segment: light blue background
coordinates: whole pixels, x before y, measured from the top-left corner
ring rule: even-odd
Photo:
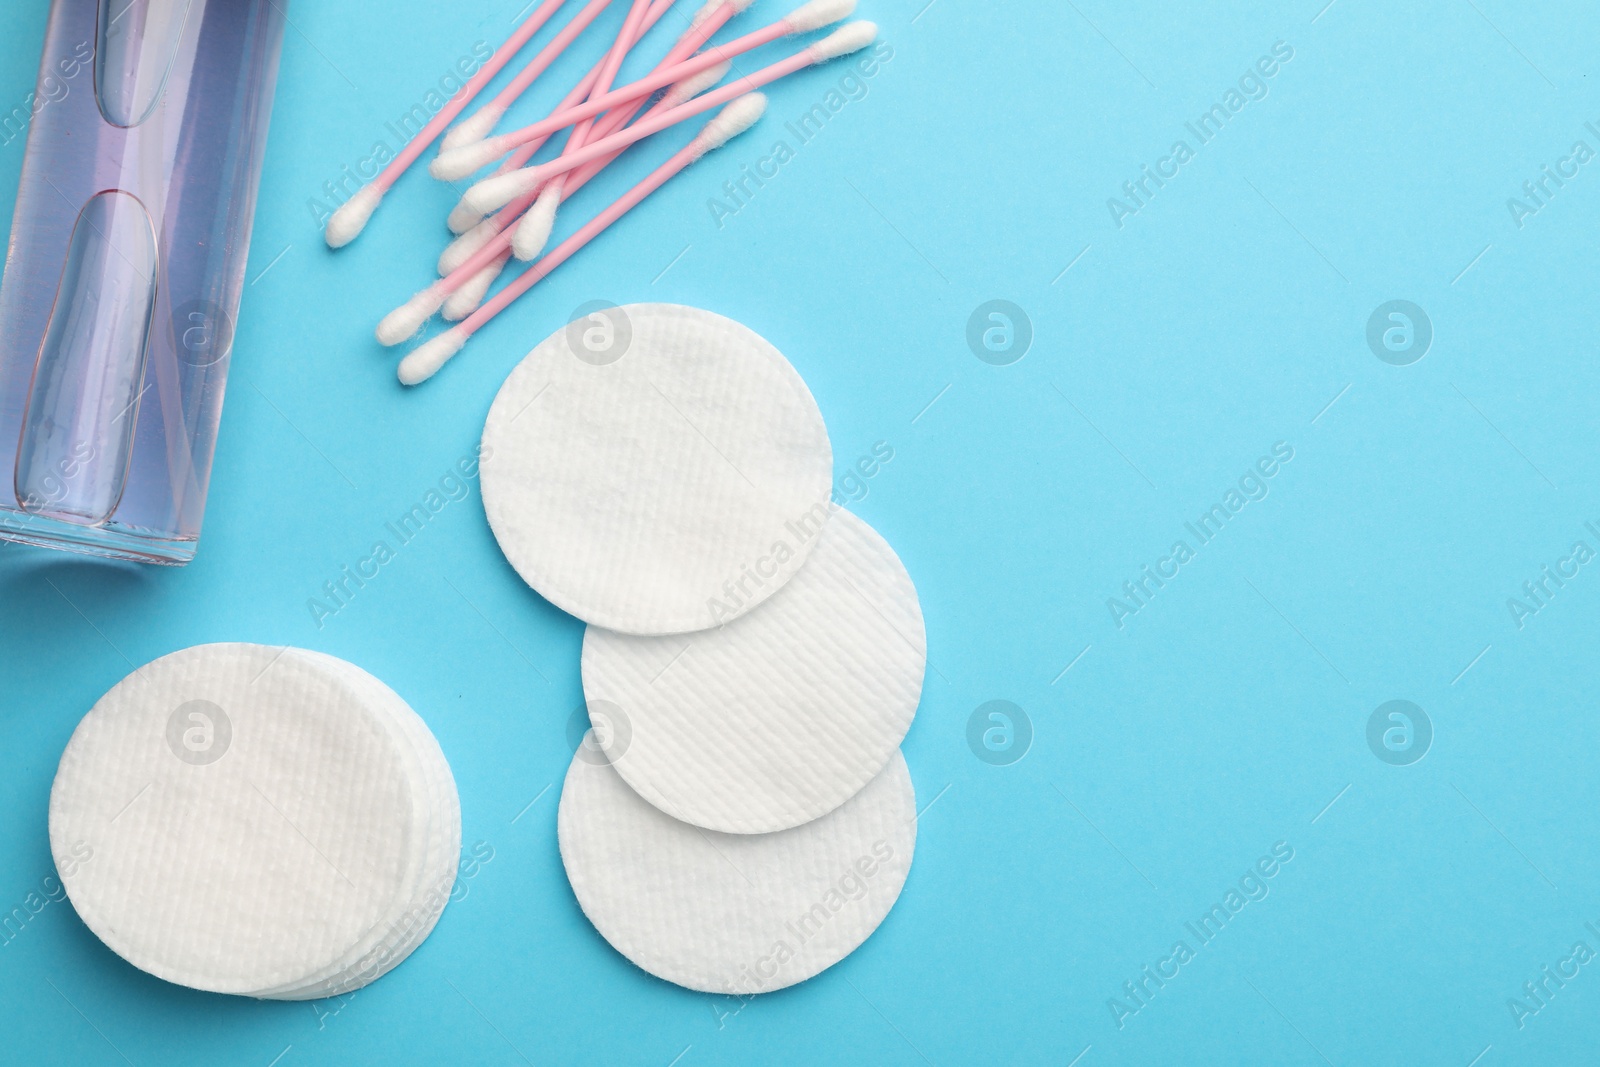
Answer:
[[[1519,229],[1505,203],[1600,121],[1593,43],[1600,21],[1585,4],[1478,0],[1123,5],[1104,0],[862,0],[895,56],[738,214],[717,225],[706,203],[835,83],[843,68],[810,71],[774,88],[764,124],[674,182],[489,328],[431,385],[406,393],[369,332],[382,313],[428,280],[454,193],[419,171],[403,180],[356,245],[326,250],[307,203],[459,58],[506,35],[522,0],[329,2],[295,4],[288,32],[206,531],[198,562],[180,572],[101,566],[16,547],[0,550],[0,911],[21,903],[52,871],[44,824],[53,766],[77,719],[132,666],[188,645],[225,639],[298,644],[346,657],[390,682],[431,724],[457,772],[467,839],[495,852],[409,963],[341,1004],[256,1003],[173,988],[120,962],[58,903],[0,950],[0,1019],[8,1062],[295,1065],[399,1062],[730,1064],[746,1062],[1443,1065],[1584,1063],[1600,1037],[1600,963],[1590,963],[1519,1029],[1506,1002],[1600,925],[1595,644],[1600,562],[1590,564],[1519,630],[1505,603],[1600,521],[1594,322],[1600,161],[1590,163]],[[324,629],[305,604],[472,449],[497,386],[519,357],[589,299],[689,302],[734,317],[774,340],[807,379],[828,421],[840,469],[882,440],[896,452],[856,509],[890,539],[919,585],[930,633],[930,682],[905,750],[925,813],[912,877],[894,913],[855,956],[805,985],[738,1006],[652,980],[610,949],[581,916],[559,865],[553,820],[579,686],[580,626],[530,593],[496,551],[477,497],[450,506]],[[1295,458],[1121,630],[1105,604],[1280,440]],[[1119,1029],[1106,1002],[1157,959],[1277,841],[1295,850],[1269,887]],[[1277,40],[1294,55],[1149,204],[1117,228],[1105,201],[1156,159]],[[1007,768],[980,763],[965,742],[969,714],[996,697],[1021,704],[1037,731],[1030,753]],[[1425,359],[1404,368],[1379,361],[1363,339],[1369,314],[1391,298],[1425,307],[1436,333]],[[993,297],[1024,307],[1036,337],[1020,363],[992,367],[966,347],[967,316]],[[0,46],[0,105],[21,101],[33,84],[47,4],[12,0]],[[1397,697],[1425,708],[1436,736],[1420,763],[1391,767],[1367,747],[1367,716]],[[668,151],[654,142],[570,207],[566,229]],[[527,107],[552,101],[602,47],[591,38]],[[23,157],[21,140],[0,148],[0,195],[9,203]],[[787,7],[763,0],[738,25],[753,29]]]

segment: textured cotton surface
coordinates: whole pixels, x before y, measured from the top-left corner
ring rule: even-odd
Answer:
[[[525,581],[552,603],[591,624],[635,635],[698,631],[742,615],[780,589],[809,555],[826,520],[833,461],[826,428],[809,390],[783,355],[749,328],[707,311],[673,305],[639,304],[611,310],[589,330],[584,319],[541,342],[513,371],[491,407],[483,438],[481,490],[488,519],[503,553]]]
[[[639,797],[608,763],[575,758],[565,779],[558,817],[560,850],[570,883],[584,913],[612,946],[647,972],[694,990],[721,994],[767,992],[801,982],[846,957],[877,928],[897,899],[910,868],[916,839],[915,797],[906,764],[897,752],[882,772],[850,801],[822,818],[789,830],[763,835],[730,835],[704,830],[671,818]]]
[[[854,796],[894,756],[915,714],[922,690],[926,658],[925,628],[914,585],[894,551],[866,522],[840,509],[823,530],[814,553],[790,582],[763,604],[731,623],[698,633],[659,637],[629,636],[591,626],[585,636],[581,669],[588,703],[628,726],[599,733],[618,772],[643,798],[679,820],[728,833],[766,833],[799,825],[825,814]]]
[[[447,760],[425,723],[396,693],[373,676],[348,663],[323,654],[296,650],[298,654],[319,659],[330,669],[342,672],[368,693],[375,707],[384,711],[415,758],[408,763],[425,802],[422,825],[427,825],[426,847],[417,854],[417,870],[408,893],[398,896],[385,919],[350,950],[338,968],[292,987],[255,993],[269,999],[306,1000],[342,994],[364,986],[400,964],[432,931],[447,904],[456,874],[461,835],[459,798]]]
[[[459,848],[459,807],[444,756],[420,719],[387,687],[350,664],[301,650],[234,644],[195,647],[147,664],[113,688],[79,724],[61,759],[50,798],[50,841],[68,896],[88,927],[128,962],[169,981],[211,991],[299,999],[380,974],[419,942],[416,929],[438,919],[433,904],[414,925],[402,924],[408,909],[454,864]],[[63,862],[92,849],[91,863]],[[381,964],[366,959],[386,945]]]

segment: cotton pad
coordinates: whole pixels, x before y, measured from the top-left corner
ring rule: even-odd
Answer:
[[[882,772],[852,799],[822,818],[792,829],[764,835],[726,835],[677,821],[640,798],[607,763],[574,758],[565,780],[558,815],[560,851],[570,883],[583,912],[612,946],[647,972],[693,990],[723,994],[765,993],[803,981],[846,957],[876,929],[899,896],[911,864],[916,838],[915,796],[905,761],[896,753]]]
[[[643,798],[678,820],[727,833],[766,833],[794,827],[830,812],[853,796],[891,760],[910,726],[922,692],[926,658],[925,628],[915,588],[894,550],[866,522],[841,508],[824,528],[811,557],[787,585],[754,610],[727,625],[692,634],[658,637],[630,636],[591,626],[584,637],[582,671],[586,700],[627,723],[627,731],[596,731],[621,776]]]
[[[112,689],[80,723],[63,755],[50,798],[50,838],[66,891],[86,925],[121,957],[158,977],[208,991],[304,1000],[364,984],[408,955],[437,920],[459,852],[459,803],[447,763],[427,727],[394,692],[351,664],[301,650],[228,643],[187,649],[146,665]],[[89,862],[63,862],[88,850]]]
[[[413,772],[426,787],[428,824],[427,850],[417,856],[420,862],[413,892],[396,900],[388,917],[345,956],[350,962],[331,973],[292,987],[254,994],[267,999],[306,1000],[339,995],[368,984],[404,960],[429,935],[442,913],[455,879],[460,848],[460,804],[451,771],[433,735],[415,712],[391,689],[353,665],[319,653],[297,650],[298,654],[320,659],[329,669],[342,672],[367,691],[375,706],[386,711],[419,761]]]
[[[632,635],[694,632],[739,617],[780,589],[808,558],[828,517],[833,458],[824,422],[809,391],[788,361],[770,344],[743,325],[703,310],[664,304],[641,304],[595,312],[541,342],[513,371],[491,407],[483,438],[481,486],[487,518],[507,559],[529,585],[558,607],[592,624]]]

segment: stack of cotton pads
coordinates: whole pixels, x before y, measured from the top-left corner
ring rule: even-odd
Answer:
[[[243,644],[218,644],[180,651],[142,667],[108,692],[79,724],[64,752],[50,796],[50,843],[69,898],[89,928],[117,954],[150,974],[197,989],[271,999],[304,1000],[341,994],[366,985],[402,961],[428,936],[444,908],[455,875],[460,847],[460,806],[451,770],[428,727],[397,694],[360,668],[317,652]]]
[[[507,559],[538,593],[589,624],[582,655],[583,686],[598,747],[580,749],[566,776],[559,814],[561,854],[580,906],[606,940],[643,969],[694,990],[744,994],[775,990],[810,977],[843,958],[875,930],[900,894],[915,849],[916,809],[910,776],[898,749],[919,703],[925,666],[925,631],[915,588],[890,546],[862,520],[831,503],[832,455],[823,419],[804,382],[774,347],[742,325],[704,311],[671,305],[634,305],[600,312],[545,340],[513,371],[491,409],[484,435],[482,489],[488,518]],[[584,342],[591,328],[607,340],[603,346]]]

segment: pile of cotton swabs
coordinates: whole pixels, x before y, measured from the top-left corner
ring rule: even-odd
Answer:
[[[633,0],[615,42],[543,120],[507,133],[491,134],[510,107],[613,0],[589,0],[498,94],[445,135],[429,173],[446,182],[464,178],[499,160],[497,170],[468,189],[447,220],[456,237],[439,257],[437,280],[385,317],[375,332],[382,345],[395,346],[415,336],[436,312],[457,324],[420,345],[400,361],[399,380],[411,386],[430,378],[487,322],[672,177],[757,122],[767,103],[759,88],[795,72],[859,50],[875,40],[875,24],[855,21],[781,60],[718,88],[736,57],[783,37],[814,31],[850,16],[856,0],[812,0],[778,21],[718,46],[709,40],[753,0],[710,0],[649,75],[619,87],[613,84],[630,51],[676,0]],[[492,57],[384,170],[336,211],[325,228],[328,245],[339,248],[358,236],[391,186],[568,0],[544,0]],[[545,252],[560,205],[639,140],[717,107],[722,108],[686,146],[551,250]],[[489,290],[512,257],[530,265],[485,302]],[[559,155],[531,166],[529,161],[551,137],[569,130]]]

